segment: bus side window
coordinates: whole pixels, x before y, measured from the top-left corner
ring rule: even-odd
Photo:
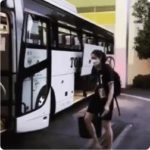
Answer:
[[[37,45],[44,46],[48,45],[47,44],[46,30],[47,28],[46,23],[39,19],[37,16],[33,15],[28,15],[27,24],[27,28],[26,43]]]
[[[90,44],[94,44],[93,39],[91,37],[87,39],[87,43]]]
[[[72,32],[72,29],[68,29],[64,27],[58,27],[58,47],[61,48],[67,49],[69,50],[76,49],[80,50],[81,48],[81,42],[80,44],[78,33],[75,31],[73,30]]]
[[[58,27],[58,47],[61,48],[68,48],[70,45],[70,30],[63,27]]]
[[[107,54],[114,54],[114,50],[113,45],[112,43],[109,43],[107,47]]]
[[[80,50],[81,48],[81,44],[79,38],[79,34],[77,32],[73,31],[71,31],[71,47],[72,49],[76,49]]]
[[[102,42],[100,41],[98,41],[98,45],[101,46],[102,46]]]
[[[65,35],[65,37],[66,41],[65,46],[68,47],[71,45],[71,36],[69,35]]]
[[[75,44],[75,37],[72,35],[71,34],[70,41],[72,46],[76,45]]]
[[[82,36],[82,41],[84,45],[86,42],[86,35],[84,33]]]
[[[58,35],[58,43],[59,45],[63,45],[64,44],[66,40],[65,39],[65,35],[61,33]]]
[[[74,44],[76,48],[77,49],[81,49],[81,45],[78,37],[76,37],[78,36],[74,37]]]
[[[76,46],[80,45],[80,43],[78,37],[74,37],[74,41]]]
[[[47,24],[44,19],[38,16],[34,15],[28,14],[27,21],[26,19],[27,23],[26,31],[24,33],[24,41],[26,45],[25,58],[24,64],[25,68],[27,68],[37,64],[45,60],[46,59],[46,55],[47,37]],[[31,47],[32,44],[32,49]]]
[[[108,54],[108,43],[104,42],[104,50],[105,54]]]
[[[84,44],[87,43],[88,43],[88,38],[86,34],[83,34],[82,40]]]
[[[96,40],[95,40],[94,36],[85,34],[84,33],[82,39],[83,43],[92,44],[96,45],[94,44],[96,44]]]

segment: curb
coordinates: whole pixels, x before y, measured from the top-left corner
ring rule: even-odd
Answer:
[[[121,93],[121,96],[127,96],[125,97],[135,98],[140,100],[144,100],[145,101],[150,102],[150,98],[147,98],[139,96],[129,94]]]

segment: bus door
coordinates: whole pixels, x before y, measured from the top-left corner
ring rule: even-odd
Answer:
[[[50,63],[50,52],[49,47],[50,47],[48,43],[50,43],[49,36],[49,32],[50,28],[49,21],[45,18],[40,17],[36,15],[30,14],[25,14],[24,21],[23,34],[20,53],[19,68],[19,69],[16,88],[16,95],[17,99],[16,108],[16,116],[17,114],[16,123],[16,131],[19,132],[25,132],[37,130],[47,127],[48,127],[49,123],[50,103]]]
[[[91,59],[91,55],[92,51],[97,50],[105,51],[104,50],[102,46],[98,46],[90,44],[84,44],[83,58],[82,62],[81,75],[82,76],[90,75],[92,70],[93,65]]]
[[[9,14],[5,13],[8,11],[4,10],[6,11],[3,10],[3,12],[0,12],[0,51],[1,65],[0,69],[1,75],[0,81],[1,99],[1,130],[4,131],[8,128],[12,127],[11,126],[12,116],[12,103],[13,99],[12,92],[12,54],[11,47],[12,49],[11,38],[10,21],[10,16],[12,17],[10,13]]]

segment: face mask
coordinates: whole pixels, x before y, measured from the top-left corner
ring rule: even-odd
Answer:
[[[93,62],[93,66],[98,66],[100,64],[100,60],[98,59],[93,59],[92,62]]]

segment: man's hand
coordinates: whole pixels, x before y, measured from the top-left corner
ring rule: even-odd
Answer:
[[[104,107],[104,111],[101,116],[102,117],[104,117],[107,113],[108,115],[109,109],[109,107],[107,106]]]

